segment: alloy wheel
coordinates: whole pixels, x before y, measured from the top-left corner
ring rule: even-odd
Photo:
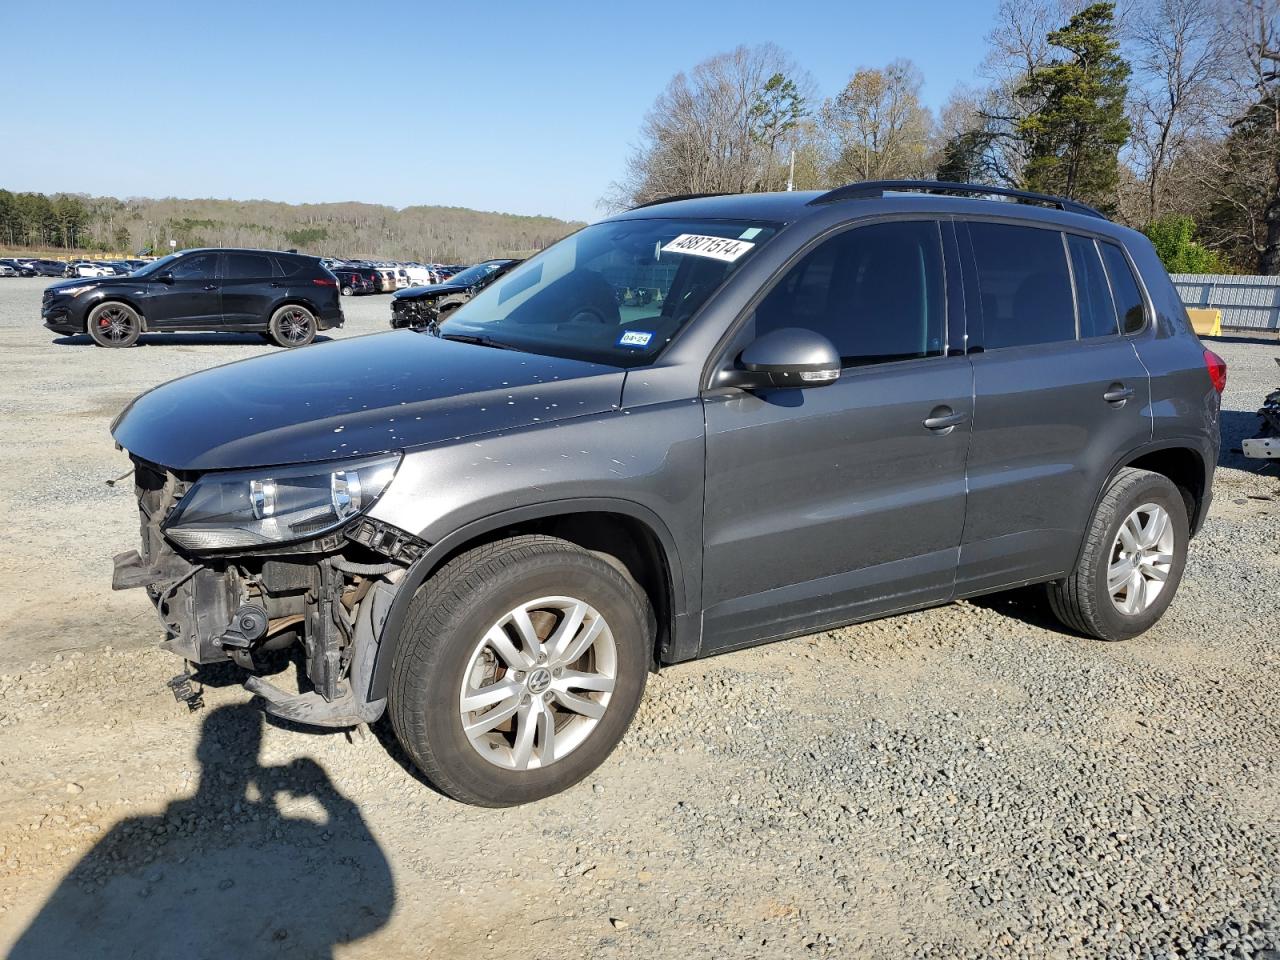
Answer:
[[[135,323],[134,317],[128,309],[117,305],[108,305],[97,314],[96,321],[99,335],[113,343],[122,343],[128,340],[134,331]]]
[[[1153,604],[1164,588],[1173,564],[1175,544],[1174,526],[1167,511],[1158,504],[1149,502],[1134,509],[1122,523],[1113,542],[1107,574],[1107,589],[1113,603],[1122,614],[1133,615],[1143,612]]]
[[[489,762],[506,769],[524,770],[548,766],[577,749],[594,731],[607,710],[616,681],[618,661],[616,642],[608,624],[595,608],[581,600],[561,595],[532,600],[507,612],[492,625],[474,647],[463,675],[458,704],[463,729],[472,747]]]
[[[310,334],[311,319],[309,314],[302,310],[297,308],[286,311],[282,316],[279,323],[280,332],[283,339],[292,344],[300,344],[305,342]]]

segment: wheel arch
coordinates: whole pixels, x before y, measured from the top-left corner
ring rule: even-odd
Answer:
[[[1151,442],[1134,449],[1118,459],[1107,474],[1105,482],[1096,493],[1090,516],[1097,510],[1099,504],[1121,470],[1127,468],[1143,469],[1166,476],[1178,489],[1186,505],[1190,531],[1193,535],[1199,530],[1211,499],[1210,478],[1210,463],[1206,454],[1196,441],[1189,438],[1178,438]],[[1080,550],[1084,549],[1083,537]]]
[[[539,532],[561,537],[621,566],[643,588],[653,606],[657,629],[651,664],[656,670],[664,651],[676,643],[679,615],[687,609],[684,573],[674,538],[662,518],[645,506],[631,501],[595,498],[557,501],[512,509],[464,524],[434,543],[409,569],[398,588],[381,630],[367,698],[372,701],[387,696],[392,662],[410,604],[418,589],[443,565],[462,552],[512,534]]]
[[[109,303],[120,303],[132,309],[140,318],[140,333],[149,332],[148,323],[145,311],[137,300],[123,294],[112,292],[88,305],[84,312],[82,324],[84,333],[88,335],[88,323],[90,314],[99,306]]]
[[[287,306],[299,306],[308,310],[316,320],[318,329],[320,312],[316,305],[303,296],[292,294],[288,294],[273,302],[269,308],[263,321],[264,327],[269,328],[272,319],[279,310]]]

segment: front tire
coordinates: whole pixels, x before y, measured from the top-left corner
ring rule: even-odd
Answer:
[[[288,348],[304,346],[309,344],[314,340],[318,328],[315,316],[307,309],[298,305],[290,304],[277,309],[270,319],[269,326],[270,337],[278,346]]]
[[[1086,534],[1085,543],[1075,570],[1065,579],[1048,584],[1048,597],[1055,616],[1067,627],[1102,640],[1114,641],[1132,638],[1151,628],[1167,610],[1176,592],[1185,566],[1189,536],[1187,508],[1181,492],[1166,476],[1148,471],[1125,467],[1117,474],[1098,506]]]
[[[86,330],[95,344],[101,347],[116,348],[133,346],[137,341],[141,333],[142,326],[139,314],[126,304],[115,302],[107,302],[95,306],[90,312],[86,320]]]
[[[460,801],[485,806],[510,806],[537,800],[569,788],[596,769],[616,746],[634,715],[643,692],[654,635],[654,617],[646,595],[630,576],[601,558],[566,541],[542,535],[522,535],[478,547],[455,558],[429,580],[414,597],[394,654],[388,709],[397,738],[415,764],[439,790]]]
[[[353,296],[353,288],[349,285],[343,285],[341,288],[341,296]]]

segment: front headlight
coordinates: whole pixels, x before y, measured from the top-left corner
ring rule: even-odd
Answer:
[[[193,550],[219,550],[310,539],[331,531],[372,506],[390,482],[400,462],[399,453],[357,460],[208,474],[201,477],[165,521],[164,532],[176,545]]]
[[[54,293],[73,297],[90,290],[94,289],[96,285],[91,284],[59,288]]]

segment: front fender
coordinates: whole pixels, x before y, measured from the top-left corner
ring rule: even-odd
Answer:
[[[367,699],[372,702],[387,696],[392,665],[402,629],[415,593],[458,548],[496,531],[532,521],[582,513],[614,513],[631,517],[643,523],[652,532],[662,548],[667,569],[672,612],[671,634],[676,647],[698,639],[685,636],[692,625],[682,618],[687,609],[684,568],[676,541],[666,523],[650,509],[632,501],[608,498],[576,498],[529,505],[500,512],[463,525],[437,541],[411,565],[399,584],[390,608],[378,632],[377,646]]]

